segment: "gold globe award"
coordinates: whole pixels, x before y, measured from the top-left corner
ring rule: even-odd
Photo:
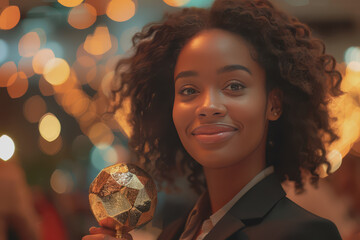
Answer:
[[[89,190],[89,200],[91,209],[96,219],[101,226],[116,230],[116,238],[120,238],[133,229],[150,221],[154,214],[157,201],[157,195],[156,186],[153,180],[144,170],[133,164],[128,164],[120,163],[105,168],[101,171],[91,184]]]

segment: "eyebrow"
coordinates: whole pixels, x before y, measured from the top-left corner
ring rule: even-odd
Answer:
[[[227,65],[219,69],[217,72],[219,74],[227,72],[229,72],[237,70],[242,70],[248,72],[251,76],[252,74],[252,72],[246,67],[245,66],[236,64],[237,65]]]
[[[227,65],[217,70],[217,74],[221,74],[223,73],[230,72],[238,70],[246,71],[247,72],[251,75],[252,75],[252,72],[246,67],[242,65],[234,64],[236,65]],[[178,74],[175,78],[174,81],[175,81],[179,78],[191,77],[198,76],[198,74],[196,71],[190,70],[188,71],[183,71]]]

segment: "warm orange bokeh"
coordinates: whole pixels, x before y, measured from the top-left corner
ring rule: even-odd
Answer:
[[[28,84],[29,86],[28,80],[24,72],[18,72],[14,74],[9,78],[7,89],[8,93],[11,98],[18,98],[24,95],[28,89]]]
[[[0,29],[4,30],[8,30],[14,28],[18,23],[20,19],[20,11],[18,6],[8,6],[1,12],[0,17]]]
[[[105,14],[106,12],[107,6],[110,1],[111,0],[100,0],[102,1],[96,0],[85,0],[85,3],[87,3],[93,6],[94,7],[95,7],[97,15],[100,16]]]
[[[46,63],[52,59],[55,58],[55,55],[51,49],[45,48],[37,52],[33,58],[32,64],[34,72],[38,74],[42,74]]]
[[[112,46],[110,37],[108,29],[105,25],[101,27],[97,27],[93,35],[91,34],[87,36],[84,45],[84,49],[89,53],[93,55],[101,55],[105,53],[110,50]]]
[[[179,7],[183,6],[189,2],[191,0],[162,0],[168,5],[174,7]]]
[[[43,76],[41,76],[39,80],[39,89],[42,95],[45,96],[50,96],[54,95],[55,92],[52,85],[45,80]]]
[[[0,87],[7,87],[8,83],[8,81],[13,74],[17,73],[17,67],[15,63],[16,62],[10,61],[5,63],[0,67]]]
[[[69,12],[68,19],[69,24],[73,27],[77,29],[85,29],[89,27],[95,23],[97,17],[96,10],[92,5],[85,3],[82,4],[74,8]]]
[[[65,59],[59,58],[54,58],[47,62],[44,68],[43,74],[45,79],[51,84],[54,85],[60,85],[64,83],[69,77],[70,73],[70,68],[68,64]]]
[[[18,48],[20,56],[26,57],[30,57],[35,55],[40,48],[40,39],[37,33],[35,32],[29,32],[22,37],[19,42]]]
[[[31,96],[29,99],[28,98],[24,104],[23,108],[23,112],[26,119],[31,123],[35,123],[39,121],[42,116],[46,113],[46,108],[47,110],[46,104],[42,97],[38,95],[33,95],[35,96]]]
[[[108,17],[114,21],[121,22],[127,21],[135,15],[136,7],[134,2],[130,0],[111,0],[108,5],[107,8],[106,13]]]
[[[58,0],[59,3],[66,7],[75,7],[82,3],[84,1],[82,0]]]
[[[104,145],[111,145],[114,139],[114,136],[111,130],[108,126],[101,122],[98,122],[91,126],[87,134],[92,143],[97,146]]]
[[[20,72],[24,72],[28,78],[32,77],[35,74],[34,71],[32,64],[33,57],[27,58],[24,57],[20,59],[18,63],[18,71]]]
[[[58,138],[51,142],[46,141],[45,139],[40,136],[39,137],[39,146],[42,152],[43,152],[48,155],[54,155],[58,153],[61,149],[63,144],[62,138],[60,135]]]

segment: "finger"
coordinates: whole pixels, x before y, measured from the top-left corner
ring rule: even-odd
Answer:
[[[121,240],[133,240],[132,236],[128,233],[123,233],[122,238],[121,236]]]
[[[95,234],[93,235],[87,235],[82,238],[82,240],[120,240],[114,237],[108,236],[110,235],[100,234]]]
[[[115,237],[116,232],[114,232],[116,231],[111,229],[100,227],[91,227],[89,230],[90,234],[104,234],[109,235]]]

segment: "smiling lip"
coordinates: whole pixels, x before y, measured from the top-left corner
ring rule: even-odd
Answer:
[[[194,129],[191,133],[196,139],[198,141],[201,143],[207,144],[218,143],[225,141],[232,137],[238,129],[234,127],[228,125],[220,124],[206,124],[208,125],[203,125],[198,127]]]

